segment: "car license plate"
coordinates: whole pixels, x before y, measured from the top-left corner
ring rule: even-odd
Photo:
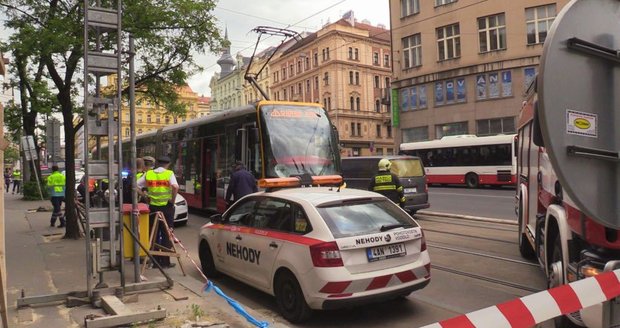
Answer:
[[[406,251],[404,243],[398,243],[396,244],[392,244],[383,246],[373,247],[367,249],[367,255],[369,262],[381,260],[395,257],[404,256],[406,253]]]
[[[417,188],[413,187],[415,188],[405,188],[404,191],[406,193],[415,193],[417,192]]]

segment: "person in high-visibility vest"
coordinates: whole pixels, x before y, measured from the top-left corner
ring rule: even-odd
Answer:
[[[19,194],[21,190],[21,180],[22,180],[21,176],[21,172],[19,168],[16,168],[13,172],[12,176],[13,184],[12,194],[15,194],[17,188],[17,193]]]
[[[54,228],[57,217],[60,221],[59,228],[64,227],[66,223],[64,215],[62,213],[61,206],[65,196],[66,180],[65,176],[58,171],[60,169],[55,164],[52,168],[52,173],[47,179],[47,186],[49,190],[51,197],[51,202],[53,206],[53,211],[50,222],[50,226]]]
[[[368,190],[382,194],[391,200],[396,204],[404,207],[405,200],[404,194],[404,190],[397,175],[390,172],[391,162],[387,159],[384,158],[379,161],[378,166],[378,172],[375,176],[371,178],[370,184]]]
[[[179,190],[179,186],[173,171],[169,170],[170,162],[170,158],[166,156],[162,156],[157,160],[158,168],[147,171],[137,182],[138,187],[142,188],[146,187],[149,200],[149,209],[151,214],[158,212],[163,212],[168,227],[172,228],[174,224],[174,200]],[[173,245],[166,232],[163,224],[159,224],[157,243],[171,249]],[[154,256],[161,266],[165,268],[170,267],[174,267],[175,263],[170,263],[170,257],[166,256]],[[155,216],[151,216],[151,227]]]

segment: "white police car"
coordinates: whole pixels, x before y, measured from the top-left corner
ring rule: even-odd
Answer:
[[[188,205],[186,200],[182,195],[178,194],[176,196],[174,209],[175,207],[174,216],[174,222],[175,226],[187,225],[188,221]]]
[[[199,255],[204,273],[209,277],[215,277],[221,272],[275,296],[282,316],[293,323],[308,319],[313,309],[336,309],[404,296],[430,283],[430,260],[422,230],[413,218],[382,195],[369,191],[332,187],[278,188],[300,184],[297,178],[263,179],[258,184],[268,190],[249,195],[238,201],[222,215],[214,215],[209,223],[200,228]],[[314,184],[326,185],[330,179],[332,184],[339,176],[313,177]]]

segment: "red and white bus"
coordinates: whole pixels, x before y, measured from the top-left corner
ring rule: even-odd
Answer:
[[[515,135],[503,135],[479,137],[472,135],[460,135],[458,136],[447,136],[437,140],[401,144],[400,149],[401,153],[420,157],[424,164],[429,184],[465,184],[471,188],[476,188],[482,185],[515,185],[516,179]]]

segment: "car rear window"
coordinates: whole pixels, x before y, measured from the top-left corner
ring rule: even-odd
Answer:
[[[388,199],[379,199],[370,201],[366,200],[362,202],[344,202],[323,207],[318,207],[317,209],[321,215],[335,238],[339,238],[362,235],[380,232],[382,227],[386,226],[402,224],[411,227],[417,227],[416,222]]]
[[[390,171],[400,177],[422,177],[424,174],[424,172],[421,160],[417,159],[405,159],[401,160],[391,160],[392,166]]]

